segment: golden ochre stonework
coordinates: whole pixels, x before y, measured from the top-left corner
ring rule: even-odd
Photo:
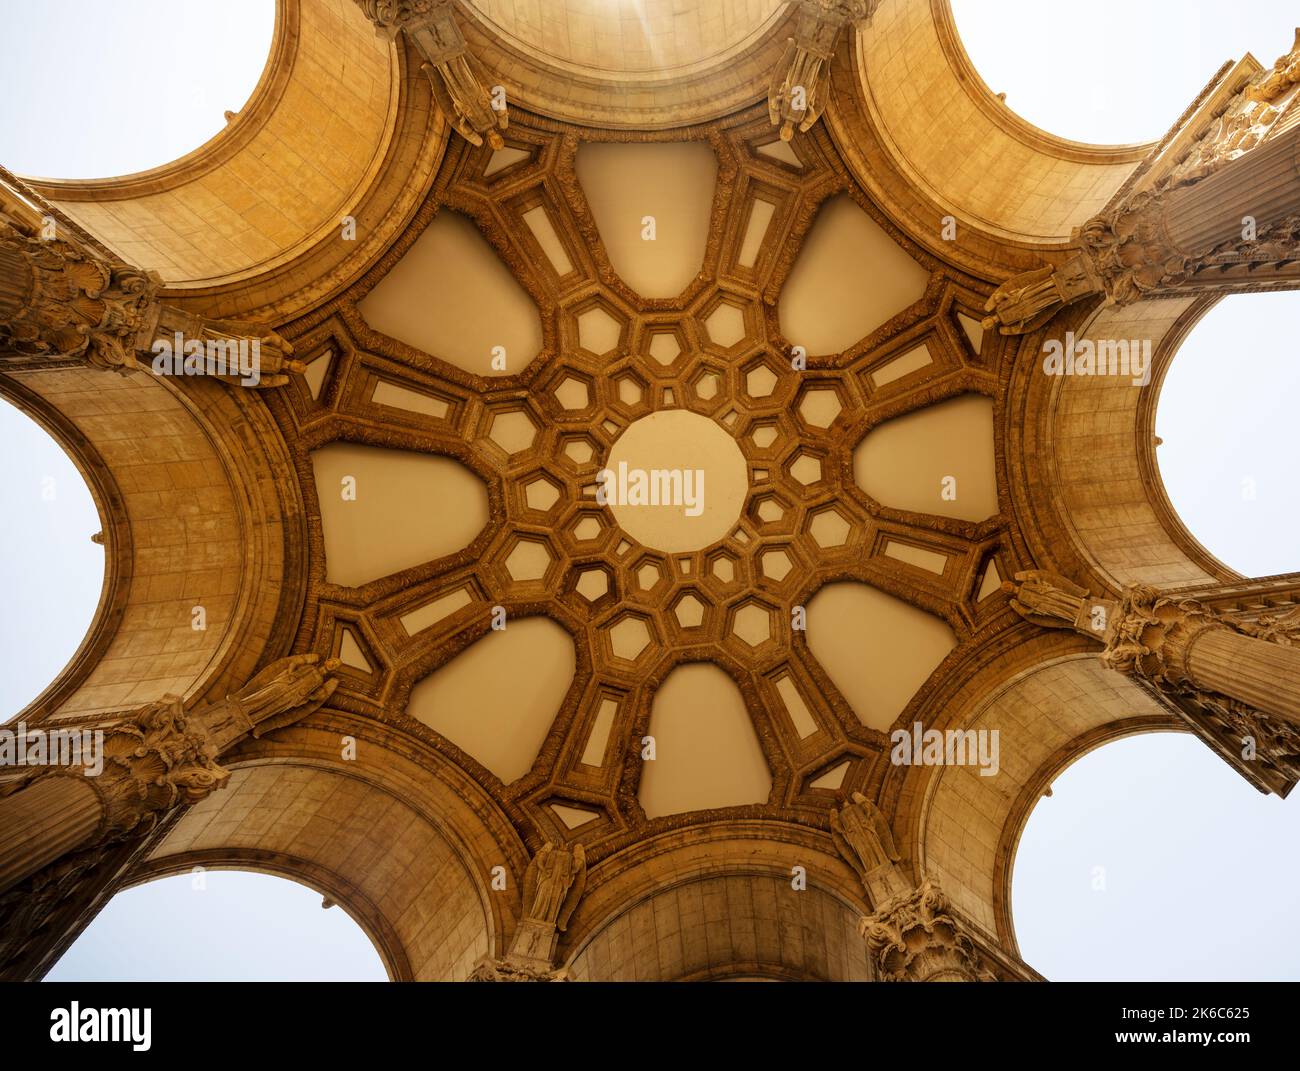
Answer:
[[[108,574],[99,612],[77,657],[15,723],[104,735],[107,777],[0,767],[0,974],[39,979],[118,889],[196,866],[234,866],[294,877],[344,906],[373,940],[392,978],[509,981],[646,979],[1039,980],[1019,954],[1008,901],[1011,864],[1027,814],[1062,768],[1103,741],[1154,728],[1194,732],[1255,788],[1285,796],[1300,775],[1300,574],[1244,580],[1207,555],[1173,515],[1153,465],[1154,393],[1185,334],[1221,294],[1297,286],[1297,59],[1229,64],[1156,145],[1110,149],[1062,142],[1015,118],[972,72],[945,0],[835,0],[666,5],[643,26],[575,3],[525,6],[489,0],[280,0],[272,55],[255,96],[221,136],[176,163],[126,179],[71,183],[0,174],[0,392],[60,439],[86,477],[101,513]],[[1145,379],[1044,375],[1043,343],[1064,338],[1148,340]],[[197,359],[257,342],[258,382]]]

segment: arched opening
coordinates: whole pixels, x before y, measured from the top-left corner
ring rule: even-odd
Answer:
[[[1016,934],[1023,958],[1051,980],[1300,980],[1300,938],[1290,923],[1300,902],[1294,863],[1276,846],[1295,842],[1297,815],[1279,797],[1252,792],[1235,772],[1192,735],[1160,732],[1116,740],[1086,754],[1059,774],[1030,814],[1013,861],[1012,898]]]
[[[0,558],[3,562],[7,609],[0,621],[0,645],[6,653],[4,674],[0,674],[0,720],[26,708],[68,664],[92,625],[105,583],[104,546],[91,541],[102,529],[99,511],[81,472],[52,436],[16,407],[0,398],[0,457],[4,468],[0,486]]]
[[[1248,21],[1236,7],[1213,0],[1191,0],[1178,6],[1176,18],[1164,4],[1133,4],[1124,0],[1095,0],[1087,4],[1045,4],[1030,0],[1003,0],[995,5],[979,0],[950,0],[957,29],[971,62],[994,94],[1005,94],[1005,105],[1020,117],[1055,136],[1092,144],[1124,144],[1157,140],[1192,101],[1223,62],[1251,52],[1266,65],[1290,47],[1295,27],[1295,7],[1286,0],[1259,0],[1251,5]],[[1075,57],[1063,70],[1062,57]]]
[[[1268,576],[1300,569],[1300,555],[1295,536],[1300,518],[1300,502],[1294,488],[1293,401],[1300,393],[1300,365],[1296,361],[1294,330],[1300,319],[1300,292],[1230,295],[1205,314],[1181,344],[1159,388],[1156,429],[1160,444],[1156,452],[1160,477],[1173,509],[1191,534],[1219,561],[1248,577]]]
[[[138,0],[130,4],[87,5],[71,0],[51,0],[43,4],[23,5],[6,14],[7,37],[16,46],[6,53],[9,104],[0,120],[0,162],[17,173],[75,179],[133,174],[178,160],[216,136],[245,107],[267,65],[276,18],[276,0],[191,0],[183,5],[164,0]],[[49,74],[50,57],[54,53],[78,57],[75,63],[62,64],[56,78]],[[134,121],[128,113],[147,109],[147,121]],[[167,92],[158,92],[160,78]]]
[[[374,943],[346,909],[301,883],[265,873],[195,867],[190,872],[163,877],[118,893],[73,943],[46,977],[51,981],[382,981],[388,976]]]

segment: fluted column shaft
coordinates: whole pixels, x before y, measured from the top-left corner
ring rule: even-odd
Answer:
[[[1187,255],[1195,256],[1241,237],[1244,215],[1252,216],[1260,228],[1300,212],[1300,126],[1295,126],[1192,185],[1178,189],[1168,196],[1163,212],[1167,233],[1177,248]]]
[[[1190,643],[1186,657],[1186,664],[1192,683],[1196,686],[1226,695],[1261,711],[1300,726],[1300,648],[1271,643],[1224,628],[1212,628],[1202,632]]]
[[[0,800],[0,894],[57,859],[86,845],[94,838],[105,817],[105,809],[98,794],[84,776],[74,775],[43,777]]]

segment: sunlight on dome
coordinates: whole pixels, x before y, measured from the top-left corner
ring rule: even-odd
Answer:
[[[1216,0],[1189,0],[1178,5],[1175,18],[1166,4],[1137,4],[1124,0],[1095,0],[1087,4],[1050,4],[1035,0],[950,0],[959,36],[974,67],[993,94],[1005,94],[1005,104],[1017,115],[1057,137],[1095,144],[1127,144],[1157,140],[1197,95],[1224,61],[1251,52],[1266,66],[1290,47],[1297,19],[1293,0],[1252,0],[1249,20],[1233,5]]]
[[[226,113],[235,114],[245,107],[266,65],[276,19],[276,0],[136,0],[128,4],[88,4],[74,0],[45,0],[39,5],[17,5],[6,11],[6,32],[10,42],[39,40],[50,25],[58,25],[58,41],[39,47],[6,50],[6,107],[0,118],[0,161],[15,173],[79,179],[126,175],[165,165],[199,147],[227,127]],[[77,62],[61,64],[57,78],[49,74],[50,52],[77,57]]]
[[[1271,576],[1297,568],[1296,533],[1300,515],[1295,488],[1293,435],[1295,397],[1300,396],[1300,369],[1294,339],[1295,326],[1300,320],[1300,292],[1228,296],[1205,315],[1183,341],[1160,388],[1155,430],[1162,441],[1156,452],[1161,479],[1175,511],[1194,537],[1221,562],[1247,576]]]
[[[557,63],[602,71],[622,70],[658,73],[665,69],[688,67],[735,48],[763,31],[782,6],[780,0],[749,0],[743,3],[712,3],[706,20],[687,3],[648,5],[642,0],[551,0],[543,4],[525,4],[507,0],[470,0],[469,7],[506,37],[528,48],[539,50]]]
[[[8,403],[0,400],[0,456],[3,474],[0,485],[0,556],[8,563],[22,562],[24,567],[5,570],[8,606],[0,621],[0,649],[4,649],[6,673],[0,674],[0,709],[7,716],[22,710],[51,683],[76,652],[93,619],[104,583],[104,550],[90,539],[102,529],[99,514],[85,481],[67,454],[37,423]]]
[[[1294,843],[1294,818],[1283,799],[1255,792],[1203,743],[1187,734],[1155,733],[1115,741],[1081,758],[1053,781],[1050,796],[1037,801],[1015,851],[1012,892],[1013,916],[1021,954],[1052,980],[1300,980],[1300,938],[1291,922],[1300,901],[1295,883],[1276,881],[1276,845]],[[1250,905],[1248,910],[1223,912],[1232,904]]]
[[[322,900],[322,894],[294,881],[264,873],[196,868],[192,871],[155,880],[120,892],[86,928],[47,976],[47,981],[386,981],[388,976],[376,948],[359,924],[340,906]],[[122,945],[130,945],[131,955],[122,955]]]

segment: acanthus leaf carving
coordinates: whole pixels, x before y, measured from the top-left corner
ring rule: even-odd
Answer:
[[[75,243],[60,238],[44,239],[26,234],[0,214],[0,250],[9,253],[11,261],[21,263],[27,274],[28,295],[16,314],[0,320],[0,346],[23,355],[81,357],[94,367],[126,372],[140,367],[135,357],[138,350],[146,348],[157,322],[160,278],[123,264],[110,262]]]
[[[916,887],[889,900],[860,922],[859,932],[866,942],[880,978],[889,981],[996,981],[998,976],[983,961],[976,946],[959,920],[951,913],[947,899],[936,878],[929,877]]]
[[[91,367],[127,374],[141,372],[162,375],[206,375],[239,385],[259,388],[278,387],[288,382],[288,372],[302,372],[306,366],[291,359],[293,347],[273,330],[257,324],[200,317],[162,303],[159,296],[164,286],[160,275],[105,257],[77,240],[31,234],[0,210],[0,351],[19,357],[77,358]]]

